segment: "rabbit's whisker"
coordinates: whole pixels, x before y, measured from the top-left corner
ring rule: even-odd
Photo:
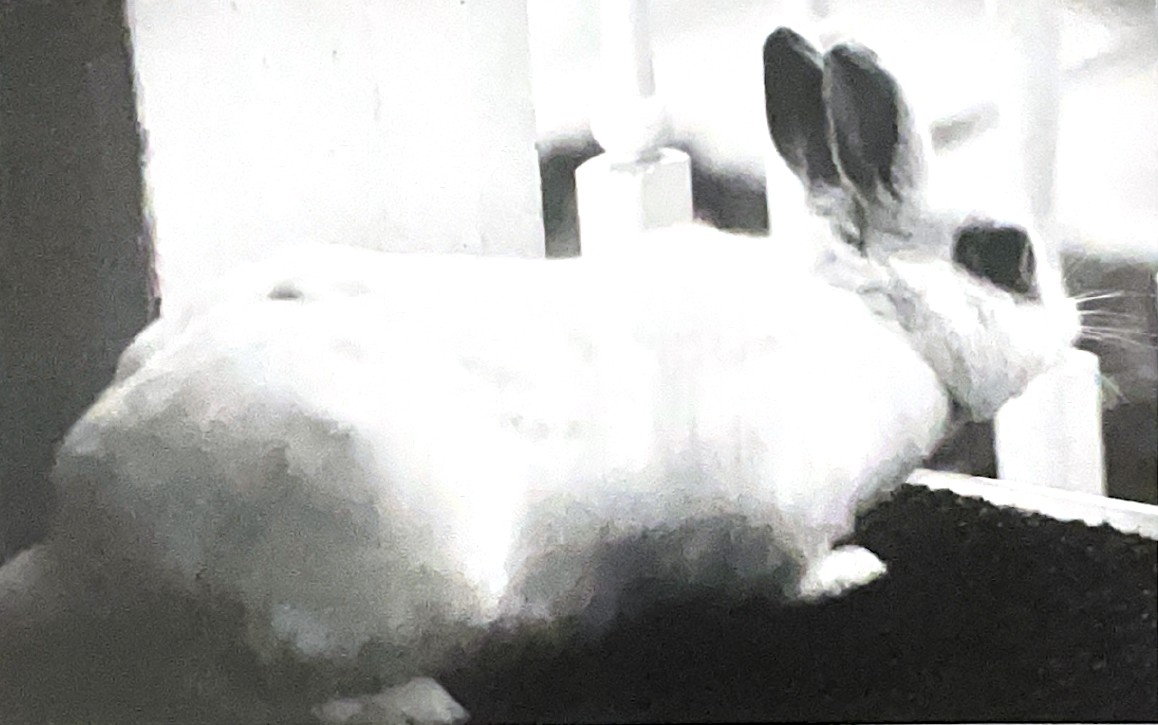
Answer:
[[[1140,316],[1132,313],[1110,310],[1079,310],[1080,314],[1083,321],[1088,319],[1093,320],[1118,321],[1131,324],[1132,327],[1141,327],[1144,322]]]
[[[1153,294],[1146,292],[1134,292],[1122,290],[1116,291],[1105,291],[1073,296],[1075,303],[1080,304],[1105,300],[1116,299],[1139,298],[1154,298]]]
[[[1080,339],[1092,342],[1116,343],[1124,347],[1132,347],[1142,349],[1155,349],[1158,345],[1156,345],[1156,336],[1146,333],[1139,333],[1131,334],[1127,331],[1118,330],[1113,328],[1084,327]]]

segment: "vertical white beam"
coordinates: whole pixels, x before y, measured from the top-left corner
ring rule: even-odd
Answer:
[[[1025,59],[1021,81],[1026,106],[1021,129],[1027,190],[1035,223],[1050,234],[1054,232],[1054,201],[1056,181],[1056,166],[1062,91],[1061,42],[1061,24],[1059,4],[1053,0],[1034,0],[1024,4],[1025,12],[1032,13],[1018,34],[1019,48]]]
[[[592,133],[605,152],[583,164],[576,172],[576,189],[582,254],[604,254],[627,242],[643,230],[692,221],[690,157],[680,151],[664,147],[671,133],[665,108],[656,93],[646,0],[600,0],[602,84],[592,117]]]
[[[1009,134],[1016,177],[1039,235],[1039,273],[1060,277],[1060,249],[1054,205],[1062,87],[1060,7],[1054,0],[986,0],[986,12],[993,31],[1008,47],[1009,71],[1006,75],[1002,106],[1004,133]],[[1098,359],[1091,353],[1072,349],[1060,365],[1033,381],[1022,396],[1009,402],[995,417],[995,439],[999,476],[1012,480],[1101,495],[1106,494]]]
[[[1009,160],[1036,227],[1041,230],[1052,244],[1055,231],[1054,208],[1057,151],[1063,78],[1061,62],[1061,20],[1060,7],[1056,0],[986,0],[986,14],[992,35],[1002,47],[1007,69],[1000,77],[1002,86],[999,90],[1003,130],[1011,142],[1012,156]],[[1050,264],[1056,263],[1056,249],[1050,249],[1048,255]]]

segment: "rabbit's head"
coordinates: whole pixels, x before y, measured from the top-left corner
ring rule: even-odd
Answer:
[[[827,220],[839,242],[831,253],[839,265],[855,264],[854,285],[885,316],[901,327],[914,347],[931,365],[964,413],[973,419],[989,419],[1005,401],[1021,392],[1030,379],[1054,364],[1080,334],[1077,308],[1065,293],[1057,267],[1035,243],[1028,225],[1015,225],[974,212],[930,209],[925,195],[926,144],[897,83],[869,49],[845,42],[822,54],[796,33],[783,27],[769,36],[764,47],[766,113],[771,136],[781,157],[804,184],[810,209]]]

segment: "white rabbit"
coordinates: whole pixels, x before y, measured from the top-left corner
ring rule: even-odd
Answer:
[[[898,88],[868,50],[844,44],[822,56],[789,29],[772,33],[764,49],[769,124],[777,149],[809,189],[810,204],[828,220],[814,240],[744,238],[697,226],[627,240],[616,258],[541,261],[308,248],[239,274],[203,304],[156,321],[124,355],[114,383],[66,436],[55,473],[61,508],[50,540],[7,565],[0,582],[0,714],[5,722],[94,717],[134,720],[227,717],[235,722],[313,716],[325,722],[455,721],[466,712],[428,679],[488,624],[581,615],[593,628],[610,621],[639,577],[808,598],[835,594],[883,573],[884,565],[862,548],[833,546],[852,531],[856,510],[891,490],[931,452],[955,414],[984,418],[1060,357],[1078,333],[1077,314],[1056,280],[1036,273],[1029,236],[1019,228],[929,211],[920,194],[920,148]],[[173,655],[151,657],[178,672],[162,692],[147,667],[108,665],[114,658],[76,622],[118,623],[143,630],[140,645]],[[42,669],[79,667],[96,702],[60,706]],[[70,652],[74,637],[89,643],[85,655],[62,663],[44,652]],[[183,619],[192,611],[202,618],[191,634]]]

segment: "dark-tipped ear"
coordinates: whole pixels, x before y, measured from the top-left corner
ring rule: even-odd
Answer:
[[[896,80],[879,65],[877,58],[870,50],[853,44],[841,44],[831,49],[825,56],[823,71],[823,95],[832,137],[833,152],[841,174],[860,198],[868,203],[889,204],[903,200],[918,185],[922,161],[920,143],[914,135],[909,112]]]
[[[766,40],[763,51],[766,115],[770,134],[779,153],[791,170],[810,188],[818,185],[839,186],[840,179],[829,147],[822,90],[823,74],[821,54],[802,37],[790,29],[782,27],[773,32]]]

